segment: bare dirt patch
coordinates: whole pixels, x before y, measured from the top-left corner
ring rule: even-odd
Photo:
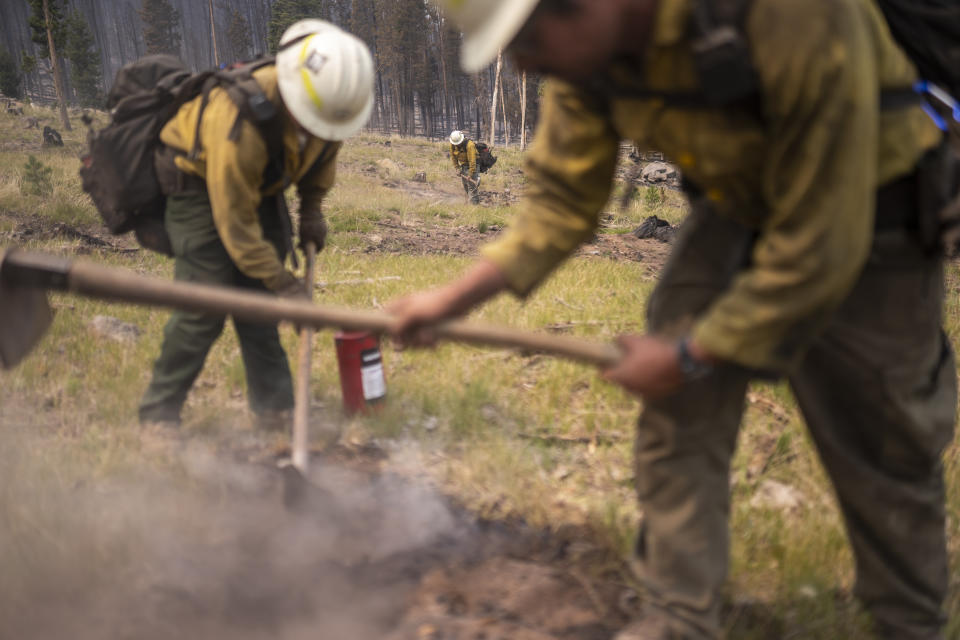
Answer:
[[[353,233],[347,232],[342,235],[362,237],[367,244],[352,251],[378,254],[383,253],[413,255],[476,255],[480,247],[494,240],[503,229],[494,224],[483,233],[476,227],[461,226],[455,227],[430,227],[414,225],[405,225],[390,221],[378,221],[378,231],[371,233]],[[653,272],[659,271],[669,254],[670,246],[655,239],[638,239],[629,234],[597,234],[592,242],[581,247],[576,256],[642,262]]]
[[[75,225],[38,216],[31,216],[15,211],[2,211],[2,217],[14,223],[10,231],[0,233],[0,241],[13,244],[64,239],[79,242],[78,252],[82,254],[97,250],[104,250],[120,252],[130,252],[140,250],[131,234],[120,236],[111,235],[103,225]]]

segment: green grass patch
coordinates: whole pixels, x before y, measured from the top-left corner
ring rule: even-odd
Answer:
[[[594,368],[540,356],[446,344],[434,351],[397,351],[383,345],[389,399],[382,413],[348,420],[343,417],[331,330],[317,334],[311,388],[333,421],[355,436],[416,443],[409,456],[390,463],[426,476],[481,515],[518,516],[542,526],[586,525],[603,544],[625,556],[631,551],[639,510],[632,487],[632,442],[639,405],[633,398],[599,379]],[[848,601],[854,567],[832,492],[786,384],[753,384],[733,468],[730,595],[737,600],[760,602],[794,638],[868,638],[863,614]],[[54,326],[35,352],[16,370],[0,373],[0,401],[29,402],[48,429],[46,461],[69,460],[75,476],[106,476],[147,463],[136,447],[136,408],[160,345],[167,312],[57,295]],[[510,223],[517,206],[466,206],[443,143],[363,135],[344,145],[337,184],[326,202],[331,244],[317,259],[321,281],[368,281],[363,284],[332,284],[316,293],[316,302],[376,309],[399,296],[443,283],[461,273],[471,261],[453,256],[365,254],[366,241],[355,234],[389,234],[389,224],[429,229],[467,227],[480,233]],[[539,331],[555,331],[598,340],[612,340],[617,334],[643,331],[645,305],[653,284],[643,263],[573,258],[527,300],[500,297],[473,314],[474,319]],[[76,151],[83,143],[79,126],[63,150],[0,148],[0,232],[11,230],[13,213],[77,225],[100,224],[78,183]],[[235,334],[229,324],[215,346],[187,404],[185,429],[191,437],[233,439],[249,428],[243,369]],[[605,208],[601,233],[626,234],[651,214],[678,224],[686,210],[677,191],[646,188],[621,211],[615,200]],[[954,442],[945,459],[949,543],[954,577],[960,572],[960,448]],[[788,482],[807,498],[799,514],[782,514],[751,505],[759,484],[768,479]],[[172,261],[144,251],[133,253],[93,253],[91,260],[165,278],[172,276]],[[524,188],[519,150],[498,148],[499,163],[484,178],[485,189],[518,193]],[[143,334],[135,344],[118,343],[94,334],[89,325],[96,315],[111,315],[138,326]],[[47,197],[23,194],[21,168],[31,153],[51,169],[52,192]],[[960,268],[950,263],[944,325],[955,347],[960,345]],[[950,638],[960,635],[960,590],[955,581],[948,604]],[[80,245],[59,239],[27,245],[72,256]],[[771,637],[734,621],[729,637],[735,640]],[[295,368],[296,332],[284,326],[280,333]],[[15,123],[0,114],[0,133],[18,141]],[[395,163],[396,169],[369,171],[382,158]],[[427,183],[412,183],[413,174],[425,171]]]

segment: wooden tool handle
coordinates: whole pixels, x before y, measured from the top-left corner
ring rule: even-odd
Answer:
[[[309,325],[303,325],[300,331],[300,339],[298,347],[298,367],[295,382],[295,400],[291,446],[292,465],[301,473],[308,473],[309,457],[309,424],[311,361],[314,328]],[[307,242],[304,247],[305,257],[305,282],[307,294],[312,301],[315,277],[316,246],[313,242]]]
[[[68,290],[91,297],[150,306],[164,306],[183,310],[230,315],[250,321],[268,323],[288,320],[300,326],[331,327],[379,333],[389,332],[396,322],[392,315],[383,312],[312,304],[308,301],[281,298],[268,294],[187,282],[172,281],[99,265],[85,260],[71,261],[39,253],[16,250],[7,252],[1,265],[3,278],[11,278],[19,283],[40,288]],[[542,352],[603,367],[611,366],[620,360],[622,353],[614,344],[462,321],[453,321],[437,326],[437,335],[443,339],[473,344]]]

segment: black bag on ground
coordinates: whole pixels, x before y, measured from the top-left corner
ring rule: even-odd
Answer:
[[[493,155],[489,146],[482,142],[475,142],[475,144],[478,154],[477,166],[480,173],[485,173],[497,162],[497,158]]]

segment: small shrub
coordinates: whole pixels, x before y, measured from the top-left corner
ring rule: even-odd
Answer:
[[[30,195],[43,196],[51,194],[53,190],[53,186],[51,181],[52,167],[46,166],[31,154],[23,167],[23,184],[22,191]]]
[[[484,220],[485,221],[480,221],[478,225],[478,231],[480,234],[484,234],[488,231],[489,227],[488,223]]]
[[[655,209],[663,205],[665,201],[665,196],[662,188],[650,186],[645,189],[644,196],[644,204],[647,209]]]

